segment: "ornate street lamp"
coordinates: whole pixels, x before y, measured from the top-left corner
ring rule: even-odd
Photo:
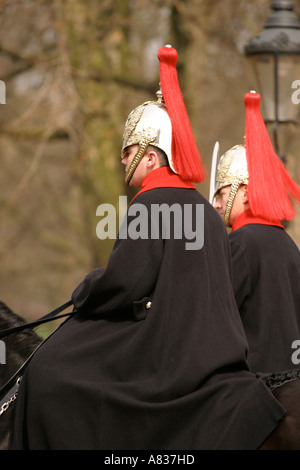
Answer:
[[[291,122],[297,123],[300,105],[296,105],[292,98],[295,93],[295,88],[300,87],[300,23],[294,12],[294,2],[286,0],[278,0],[272,2],[271,7],[273,11],[268,18],[263,31],[256,37],[250,40],[245,47],[245,54],[252,62],[262,103],[264,119],[266,123],[273,123],[274,135],[274,144],[277,154],[279,154],[277,132],[278,124]]]

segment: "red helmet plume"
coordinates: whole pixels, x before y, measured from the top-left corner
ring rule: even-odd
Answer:
[[[248,189],[249,203],[253,215],[263,217],[271,222],[277,220],[285,220],[289,221],[294,218],[295,212],[291,200],[300,202],[300,188],[291,177],[287,171],[282,161],[275,152],[260,111],[260,95],[254,92],[250,92],[245,95],[244,100],[246,111],[245,134],[245,143],[249,177]]]
[[[164,100],[172,126],[172,156],[176,172],[184,179],[197,183],[204,181],[206,179],[207,173],[199,153],[183,98],[179,84],[176,66],[178,55],[176,50],[169,46],[164,46],[159,49],[158,56],[160,63],[160,84]]]

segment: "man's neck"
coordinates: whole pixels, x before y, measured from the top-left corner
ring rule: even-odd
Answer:
[[[140,191],[136,194],[135,198],[136,197],[143,192],[158,188],[165,188],[167,187],[172,188],[176,188],[195,189],[195,186],[190,182],[182,179],[180,176],[173,172],[169,166],[163,166],[149,172],[145,177],[142,183]]]

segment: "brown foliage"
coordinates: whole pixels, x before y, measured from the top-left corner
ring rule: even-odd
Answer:
[[[244,45],[262,29],[270,8],[269,0],[225,0],[150,0],[101,0],[52,1],[44,0],[12,0],[0,3],[1,22],[0,43],[0,79],[6,83],[6,105],[1,105],[0,126],[1,171],[0,175],[1,245],[0,299],[30,319],[40,316],[68,300],[72,291],[90,269],[105,264],[114,240],[100,241],[96,235],[96,207],[103,202],[118,205],[118,196],[134,194],[124,187],[120,156],[123,127],[128,114],[134,106],[154,97],[158,86],[158,69],[157,50],[162,45],[170,43],[179,51],[178,71],[183,92],[201,154],[209,171],[214,142],[219,139],[222,151],[243,140],[244,124],[243,95],[254,86],[243,52]],[[200,189],[204,195],[208,195],[208,183],[203,183]]]

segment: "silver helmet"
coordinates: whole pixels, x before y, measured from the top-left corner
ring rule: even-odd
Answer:
[[[125,177],[126,184],[129,184],[131,178],[134,172],[144,155],[148,145],[152,145],[162,150],[166,155],[171,169],[175,172],[172,159],[172,125],[163,101],[159,99],[158,101],[149,101],[144,103],[136,108],[130,113],[126,122],[123,137],[122,153],[129,146],[139,144],[138,150],[133,159]]]
[[[228,199],[225,211],[224,218],[225,224],[228,225],[229,217],[238,188],[242,185],[247,185],[249,176],[248,171],[246,153],[245,147],[242,145],[236,145],[223,154],[220,159],[217,168],[215,186],[213,194],[214,199],[222,188],[226,186],[231,186],[231,190]]]

